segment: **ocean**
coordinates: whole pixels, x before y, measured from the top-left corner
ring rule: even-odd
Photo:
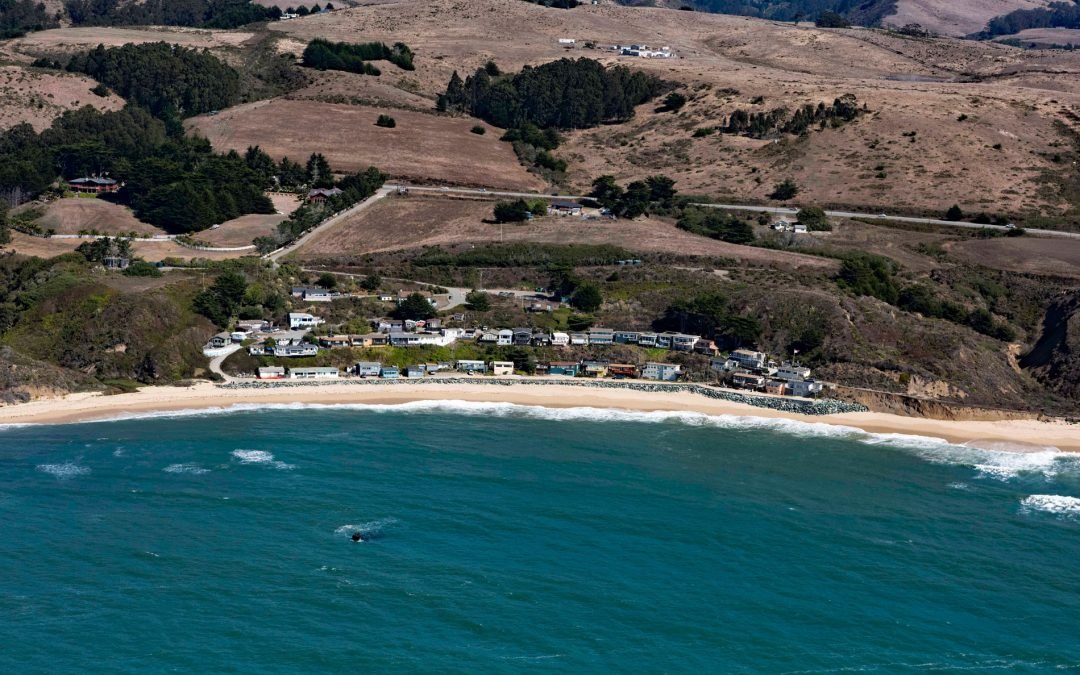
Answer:
[[[786,421],[579,409],[553,410],[497,404],[421,403],[400,406],[283,406],[157,416],[68,425],[0,428],[0,672],[575,672],[761,672],[768,673],[972,671],[1080,672],[1080,459],[1054,451],[1014,454]]]

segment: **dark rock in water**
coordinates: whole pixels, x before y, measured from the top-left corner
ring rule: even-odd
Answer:
[[[357,542],[363,541],[363,539],[362,535],[358,532],[354,532],[351,537],[352,541]]]

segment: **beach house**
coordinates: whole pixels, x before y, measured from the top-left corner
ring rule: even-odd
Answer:
[[[270,366],[266,367],[259,367],[257,371],[257,378],[261,380],[274,380],[283,379],[285,376],[285,368],[278,366]]]
[[[485,373],[487,370],[487,366],[485,362],[477,360],[458,360],[455,365],[456,370],[467,373]]]
[[[379,377],[382,368],[382,364],[378,362],[358,362],[352,369],[353,374],[360,377]]]
[[[405,368],[405,375],[406,379],[422,379],[426,374],[427,371],[424,365],[411,365]]]
[[[512,375],[514,372],[514,363],[505,361],[492,361],[491,366],[492,374],[496,376],[501,376]]]
[[[615,379],[630,379],[638,377],[638,366],[631,364],[611,364],[608,368],[608,374]]]
[[[563,376],[576,377],[578,373],[578,363],[574,362],[551,362],[548,366],[548,375],[559,375]]]
[[[294,380],[309,380],[336,379],[340,375],[339,370],[335,367],[304,367],[300,368],[289,368],[287,372],[287,378]]]
[[[380,377],[384,379],[398,379],[400,375],[400,372],[398,368],[393,366],[383,366],[380,371]]]
[[[682,373],[682,369],[681,365],[664,363],[648,362],[641,371],[641,377],[644,379],[664,381],[674,381],[678,379]]]

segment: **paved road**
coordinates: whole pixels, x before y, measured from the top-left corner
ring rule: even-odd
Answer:
[[[429,287],[437,287],[446,289],[447,293],[437,296],[439,310],[444,310],[464,305],[466,301],[466,295],[474,289],[462,287],[448,287],[421,281],[389,277],[382,277],[386,281],[390,281]],[[521,299],[530,299],[535,296],[535,292],[515,289],[482,289],[492,296],[502,295],[509,298],[506,294]],[[353,278],[364,278],[368,275],[333,271],[335,275]],[[329,270],[301,267],[302,272],[321,273]]]
[[[234,353],[244,348],[242,345],[236,344],[231,346],[227,352],[211,358],[209,364],[209,370],[221,376],[225,382],[230,382],[233,378],[225,373],[221,367],[224,360]]]
[[[585,198],[581,195],[547,194],[531,192],[522,192],[500,191],[481,189],[446,187],[422,187],[403,185],[394,185],[392,189],[405,188],[410,192],[445,194],[449,195],[456,194],[479,196],[524,198],[540,198],[574,200]]]
[[[897,216],[880,213],[863,213],[844,211],[826,211],[827,216],[839,218],[891,221],[972,229],[990,229],[1003,231],[1011,229],[1001,225],[988,225],[928,218]],[[411,192],[443,194],[463,194],[467,195],[524,198],[538,198],[575,200],[584,199],[582,195],[549,194],[522,192],[509,192],[480,189],[449,187],[418,187],[401,185]],[[739,210],[795,216],[798,208],[736,204],[715,204],[695,203],[694,206],[731,210]],[[1043,236],[1076,239],[1080,239],[1080,233],[1041,229],[1025,229],[1028,234]],[[395,184],[394,189],[400,187]]]
[[[385,185],[373,195],[323,222],[287,246],[265,255],[264,258],[274,262],[294,251],[305,243],[315,234],[324,232],[351,216],[364,210],[396,190],[396,186]]]
[[[1001,225],[977,224],[973,223],[927,218],[900,216],[894,216],[882,213],[872,214],[842,211],[825,211],[827,216],[839,218],[890,221],[973,229],[987,229],[1005,231],[1013,228]],[[740,210],[757,212],[781,214],[793,216],[797,213],[798,209],[793,207],[780,207],[722,204],[709,204],[697,203],[693,206],[731,210]],[[1026,233],[1034,235],[1080,239],[1080,233],[1040,229],[1025,229]]]

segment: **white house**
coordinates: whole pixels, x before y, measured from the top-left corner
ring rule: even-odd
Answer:
[[[279,344],[274,347],[273,354],[276,357],[306,357],[318,355],[318,348],[315,344],[301,343],[299,344],[289,344],[285,345]]]
[[[641,372],[641,378],[646,379],[664,381],[674,381],[678,379],[682,371],[681,365],[664,363],[648,362]]]
[[[765,367],[767,362],[767,356],[765,353],[742,349],[737,349],[730,353],[729,360],[734,361],[741,367],[749,369],[760,369]]]
[[[787,383],[788,392],[793,396],[806,397],[814,396],[823,392],[823,383],[817,381],[812,379],[805,379],[803,380],[792,380]]]
[[[334,379],[339,377],[339,370],[335,367],[307,367],[303,368],[288,368],[287,379],[304,379],[308,380],[323,379]]]
[[[570,334],[563,332],[553,332],[551,336],[551,342],[552,346],[568,346],[570,342]]]
[[[289,313],[288,316],[289,325],[291,329],[308,328],[312,328],[323,323],[325,320],[306,313]]]
[[[807,233],[808,229],[806,225],[801,223],[797,222],[792,225],[792,231],[795,233]]]
[[[573,38],[558,38],[558,44],[566,46],[575,45],[577,40]]]
[[[492,373],[496,376],[512,375],[514,371],[514,366],[513,362],[493,361],[491,364]]]
[[[569,343],[576,346],[589,345],[589,336],[587,333],[579,332],[569,333]]]
[[[774,378],[780,380],[804,380],[810,378],[811,372],[810,368],[798,364],[784,363],[773,374]]]
[[[508,346],[513,344],[514,331],[510,329],[500,329],[497,334],[497,340],[496,344],[502,346]]]
[[[285,376],[285,368],[278,366],[270,366],[268,367],[262,367],[258,368],[257,375],[258,379],[264,380],[271,379],[283,379]]]

